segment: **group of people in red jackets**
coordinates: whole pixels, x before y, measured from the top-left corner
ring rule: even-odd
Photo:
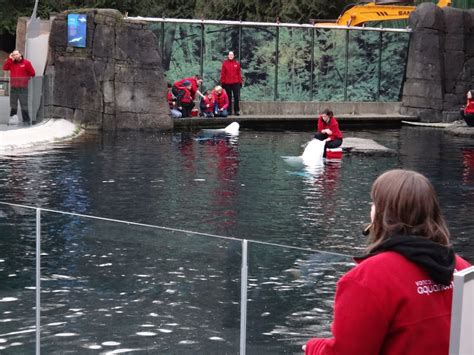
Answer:
[[[236,116],[240,115],[240,92],[243,82],[240,63],[235,58],[234,54],[231,50],[222,64],[220,81],[221,85],[216,85],[212,90],[208,90],[202,94],[199,90],[203,81],[199,75],[196,75],[176,81],[173,85],[168,85],[168,92],[167,97],[170,109],[171,116],[174,118],[188,117],[192,116],[192,112],[196,110],[194,102],[197,94],[201,97],[200,104],[200,115],[204,117],[226,117],[233,112]]]

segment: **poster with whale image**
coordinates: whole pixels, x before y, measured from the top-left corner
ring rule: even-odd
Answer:
[[[87,14],[68,14],[68,46],[83,48],[87,47],[86,46],[87,24]]]

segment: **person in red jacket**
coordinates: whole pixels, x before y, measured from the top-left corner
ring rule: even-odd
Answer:
[[[451,308],[453,291],[453,272],[470,267],[469,263],[455,254],[450,244],[450,235],[444,219],[433,187],[426,177],[414,171],[398,169],[383,173],[375,180],[371,192],[372,204],[368,246],[364,256],[355,259],[358,264],[338,281],[335,298],[332,338],[312,338],[304,346],[306,355],[347,354],[382,355],[416,354],[447,355],[449,347]]]
[[[467,100],[466,104],[461,110],[461,114],[463,118],[468,126],[474,126],[474,90],[469,90],[467,93]]]
[[[190,93],[193,101],[196,99],[196,95],[197,93],[200,97],[204,96],[200,93],[199,88],[202,85],[203,79],[197,74],[192,77],[182,79],[174,83],[172,89],[172,93],[176,96],[178,96],[179,87],[182,87],[185,81],[186,82],[187,81],[191,83]]]
[[[228,115],[229,100],[225,89],[224,89],[220,86],[216,86],[212,92],[213,98],[214,96],[215,105],[214,116],[219,117],[227,117]]]
[[[230,51],[226,60],[223,62],[221,70],[221,77],[220,79],[222,87],[226,90],[229,98],[229,104],[228,113],[231,114],[232,112],[232,107],[235,115],[240,115],[240,91],[243,82],[242,78],[241,69],[240,63],[234,58],[234,53]]]
[[[173,95],[172,90],[172,86],[169,82],[167,85],[167,99],[170,111],[170,114],[172,118],[181,118],[182,114],[177,105],[177,98]]]
[[[215,99],[211,91],[209,89],[207,92],[206,90],[204,97],[202,98],[200,102],[201,116],[208,118],[210,118],[214,117],[215,103]]]
[[[24,58],[18,50],[14,50],[5,61],[3,65],[3,71],[10,71],[10,116],[15,118],[18,108],[18,101],[20,102],[23,122],[28,123],[31,121],[28,113],[28,83],[30,78],[35,76],[35,71],[30,61]]]
[[[324,154],[324,158],[326,155],[326,148],[336,148],[342,145],[343,140],[343,136],[339,128],[339,125],[331,110],[325,109],[319,117],[317,125],[317,132],[313,138],[326,141],[325,145]]]
[[[183,118],[191,116],[191,112],[194,106],[194,100],[193,102],[191,91],[192,87],[192,83],[189,81],[184,81],[182,86],[177,87],[177,96],[176,94],[177,104],[178,108],[181,113]]]

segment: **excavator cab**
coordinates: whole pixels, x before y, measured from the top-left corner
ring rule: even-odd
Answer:
[[[368,22],[376,22],[394,20],[403,20],[408,18],[411,12],[415,10],[417,6],[409,5],[414,1],[400,0],[374,0],[372,1],[363,1],[360,3],[353,5],[348,5],[343,12],[335,22],[317,21],[313,22],[315,27],[336,26],[361,26]],[[438,7],[442,7],[451,6],[452,0],[439,0],[437,4]]]

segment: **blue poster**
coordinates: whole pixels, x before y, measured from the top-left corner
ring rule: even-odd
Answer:
[[[86,47],[87,23],[87,14],[68,14],[68,46],[79,47],[83,48]]]

